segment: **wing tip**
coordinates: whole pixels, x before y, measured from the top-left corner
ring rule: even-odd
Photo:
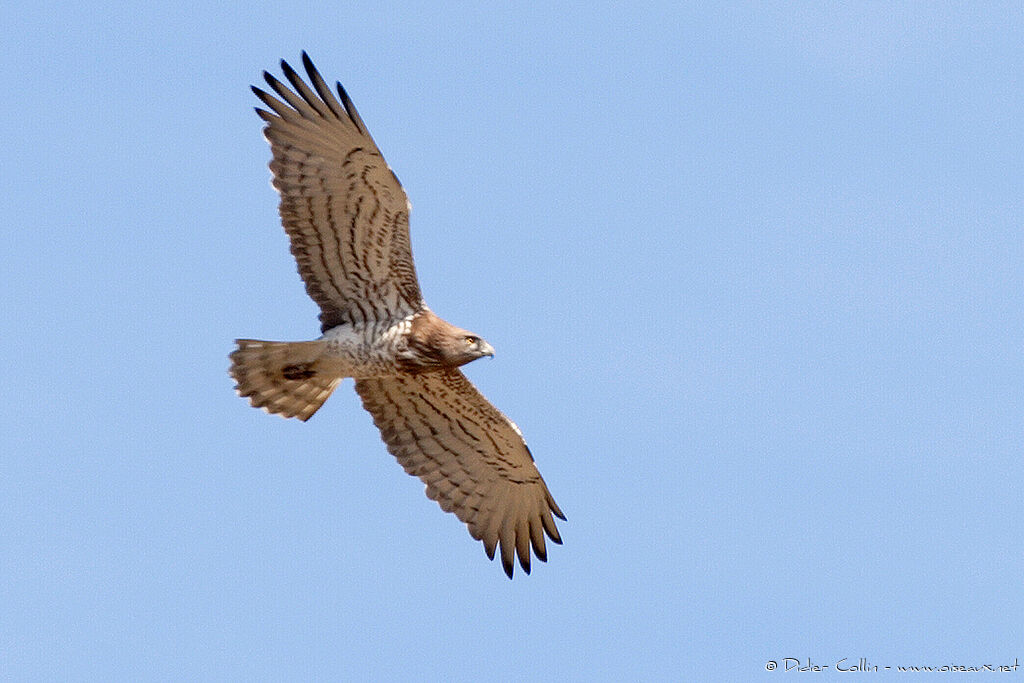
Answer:
[[[550,540],[559,545],[562,545],[563,541],[557,528],[553,521],[552,522],[549,517],[544,520],[543,527],[544,531]]]
[[[301,58],[303,66],[306,70],[308,74],[319,73],[308,54],[306,50],[302,50],[301,54]]]
[[[549,490],[545,490],[547,503],[550,510],[554,515],[563,521],[567,521],[567,518],[555,501]]]
[[[507,558],[503,556],[502,559],[502,563],[503,569],[508,578],[512,580],[514,576],[514,563],[511,558]]]
[[[369,134],[349,95],[340,81],[336,81],[336,88],[342,104],[350,120],[361,133],[365,135]]]

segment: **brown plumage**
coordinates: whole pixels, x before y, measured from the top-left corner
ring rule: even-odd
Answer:
[[[397,355],[396,361],[399,369],[412,373],[455,368],[485,355],[494,356],[493,349],[487,342],[470,332],[454,326],[427,310],[417,314],[412,318],[409,332],[405,339],[405,347]]]
[[[264,78],[275,94],[252,88],[267,109],[257,109],[272,151],[273,186],[280,192],[280,215],[308,293],[321,308],[321,338],[306,342],[237,341],[230,371],[240,395],[269,412],[308,421],[345,377],[356,378],[355,387],[389,449],[406,471],[425,482],[427,496],[466,523],[472,537],[482,542],[490,559],[499,551],[505,572],[512,578],[516,556],[524,571],[530,572],[531,552],[546,562],[545,538],[562,543],[553,517],[565,518],[547,488],[517,427],[481,395],[458,368],[495,351],[485,340],[436,316],[422,299],[408,238],[409,203],[397,178],[385,162],[356,109],[339,83],[336,98],[304,52],[302,56],[310,85],[285,62],[280,63],[290,87],[264,71]]]

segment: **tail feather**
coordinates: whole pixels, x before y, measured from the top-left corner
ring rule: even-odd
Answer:
[[[246,339],[236,340],[238,348],[230,354],[231,361],[230,374],[237,381],[236,389],[240,396],[249,398],[251,405],[285,417],[297,417],[305,422],[316,412],[341,381],[341,377],[319,374],[318,361],[324,347],[322,342],[274,342]]]

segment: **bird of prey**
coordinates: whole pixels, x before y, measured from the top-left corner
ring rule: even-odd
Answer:
[[[524,572],[530,573],[531,548],[539,560],[546,561],[545,533],[554,543],[562,543],[553,516],[565,519],[540,474],[518,427],[494,406],[470,382],[458,367],[495,352],[482,337],[448,323],[430,311],[421,294],[410,247],[408,199],[340,82],[335,96],[304,51],[302,57],[309,83],[282,59],[281,67],[290,87],[265,71],[263,75],[274,95],[255,87],[251,88],[267,109],[256,108],[272,151],[272,184],[280,195],[279,213],[308,295],[320,306],[321,336],[314,341],[280,342],[240,339],[230,357],[237,393],[268,412],[308,421],[344,378],[354,378],[356,390],[391,453],[408,473],[424,481],[427,496],[464,522],[492,560],[498,548],[505,574],[512,578],[516,555]]]

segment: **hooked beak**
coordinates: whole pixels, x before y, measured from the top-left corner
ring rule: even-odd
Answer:
[[[481,340],[480,345],[480,352],[482,356],[488,356],[493,358],[495,354],[493,347],[485,341]]]

